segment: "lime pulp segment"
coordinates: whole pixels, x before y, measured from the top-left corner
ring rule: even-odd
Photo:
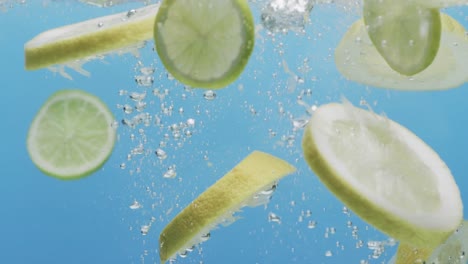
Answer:
[[[229,172],[204,192],[179,213],[164,229],[161,233],[159,239],[161,264],[171,258],[175,258],[176,254],[186,254],[186,250],[188,250],[197,244],[206,240],[211,230],[224,221],[232,221],[234,217],[233,214],[243,206],[255,206],[267,203],[276,187],[276,181],[289,174],[295,171],[294,167],[283,160],[269,154],[258,151],[254,151],[238,164]]]
[[[141,8],[132,10],[125,12],[97,18],[61,27],[46,31],[38,35],[26,43],[24,48],[25,52],[25,67],[29,70],[33,70],[57,64],[62,64],[75,60],[106,53],[132,46],[152,38],[154,21],[157,12],[159,7],[159,3]]]
[[[440,243],[458,226],[462,218],[462,203],[458,187],[446,165],[435,152],[418,137],[402,126],[384,117],[368,111],[354,107],[349,103],[340,104],[334,103],[319,107],[314,113],[305,131],[303,142],[303,149],[306,161],[321,180],[338,198],[363,219],[390,236],[414,246],[428,246]]]
[[[88,175],[101,167],[109,157],[113,149],[116,137],[116,132],[112,124],[114,120],[112,113],[102,101],[93,95],[80,90],[62,90],[52,95],[38,112],[30,127],[27,142],[27,147],[31,158],[38,168],[46,174],[63,179],[71,179],[78,178]]]
[[[181,82],[192,87],[213,88],[222,88],[235,80],[241,73],[247,63],[254,46],[254,24],[251,12],[246,0],[163,0],[155,21],[154,36],[156,49],[161,60],[169,73]]]

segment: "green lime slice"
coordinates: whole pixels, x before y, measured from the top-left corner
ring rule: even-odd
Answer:
[[[160,245],[159,250],[161,263],[165,262],[169,259],[173,259],[178,254],[183,256],[197,244],[206,240],[209,236],[209,232],[219,224],[228,222],[229,223],[236,220],[234,213],[244,206],[256,206],[264,204],[268,202],[276,187],[277,181],[288,174],[293,173],[296,169],[291,165],[281,159],[266,153],[258,151],[254,151],[240,162],[229,172],[194,200],[175,217],[164,229],[161,233],[159,239]]]
[[[306,161],[323,183],[345,204],[364,220],[390,236],[413,246],[426,248],[440,244],[458,227],[462,219],[462,202],[459,190],[447,166],[434,151],[419,138],[407,129],[393,121],[369,111],[354,107],[349,103],[331,103],[320,107],[315,111],[306,128],[302,145]]]
[[[238,78],[248,61],[254,46],[254,22],[247,0],[163,0],[156,18],[154,36],[156,49],[162,62],[170,74],[183,83],[192,87],[211,88],[223,88]]]
[[[392,69],[401,74],[409,76],[419,73],[430,65],[438,52],[441,34],[441,24],[439,10],[434,8],[429,9],[416,5],[409,1],[405,0],[365,0],[363,8],[364,22],[367,27],[369,36],[372,42],[380,54]]]
[[[423,71],[410,77],[402,75],[390,68],[386,62],[379,53],[369,38],[363,20],[359,20],[353,24],[344,36],[335,51],[335,63],[337,68],[342,75],[351,80],[376,87],[404,90],[422,91],[427,90],[441,90],[455,88],[465,83],[468,79],[468,63],[468,35],[462,25],[448,15],[441,14],[442,30],[441,41],[439,50],[432,64]]]
[[[97,18],[61,27],[46,31],[38,35],[26,43],[24,48],[25,52],[25,67],[29,70],[33,70],[50,66],[56,64],[63,64],[75,60],[103,54],[110,53],[115,51],[138,46],[138,44],[152,38],[153,27],[156,14],[160,4],[153,4],[145,7],[107,16]]]
[[[111,126],[114,121],[113,115],[107,107],[99,98],[80,90],[62,90],[52,95],[41,108],[34,119],[30,127],[27,139],[27,149],[32,160],[39,169],[48,175],[63,179],[74,179],[86,176],[100,168],[109,157],[113,149],[116,138],[116,129]]]

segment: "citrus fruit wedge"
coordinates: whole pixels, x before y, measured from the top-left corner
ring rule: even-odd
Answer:
[[[57,64],[63,64],[72,61],[106,53],[136,45],[139,43],[152,38],[153,27],[156,14],[160,4],[153,4],[145,7],[107,16],[97,18],[61,27],[46,31],[36,36],[25,44],[24,48],[25,52],[25,66],[27,70],[33,70]]]
[[[45,174],[66,180],[87,176],[101,167],[109,157],[113,149],[116,138],[116,130],[112,125],[114,119],[112,114],[104,102],[95,96],[80,90],[63,90],[57,92],[50,97],[41,108],[34,119],[30,127],[27,139],[27,148],[30,156],[35,165]]]
[[[155,21],[154,32],[155,45],[158,54],[167,71],[184,84],[194,87],[215,89],[224,87],[238,78],[248,61],[254,46],[254,21],[247,0],[163,0]]]
[[[369,37],[379,53],[392,69],[401,74],[409,76],[416,74],[429,66],[433,61],[439,48],[441,33],[441,23],[439,10],[435,8],[425,8],[406,0],[364,0],[363,10],[364,22],[368,30]]]
[[[376,87],[404,90],[422,91],[427,90],[442,90],[451,88],[455,88],[465,83],[468,79],[468,40],[465,29],[455,20],[449,16],[441,13],[441,23],[442,27],[441,40],[438,52],[433,62],[424,70],[412,76],[407,76],[400,74],[389,67],[377,50],[367,34],[366,27],[362,20],[359,20],[353,24],[344,36],[335,51],[335,64],[340,73],[348,79],[357,82]]]
[[[320,106],[313,114],[305,130],[302,146],[306,161],[319,178],[333,194],[364,220],[389,236],[415,247],[428,248],[436,246],[445,240],[458,226],[462,220],[463,206],[458,187],[446,165],[435,152],[418,137],[403,126],[383,116],[352,106],[349,102],[341,103],[333,103]]]
[[[254,151],[240,162],[229,172],[194,200],[175,217],[164,229],[160,234],[159,243],[161,264],[165,262],[169,259],[176,257],[176,254],[184,255],[197,244],[209,238],[210,230],[216,227],[219,223],[231,222],[235,220],[234,213],[244,206],[255,206],[267,203],[276,188],[277,181],[283,177],[295,171],[294,167],[281,159],[266,153],[258,151]]]

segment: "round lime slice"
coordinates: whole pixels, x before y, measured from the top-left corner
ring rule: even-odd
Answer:
[[[161,233],[159,239],[160,245],[159,250],[161,263],[165,263],[169,259],[175,258],[177,254],[184,256],[197,244],[202,242],[209,238],[211,229],[215,228],[219,223],[228,224],[236,220],[234,213],[244,206],[256,206],[268,203],[276,187],[277,181],[283,177],[295,171],[294,167],[285,161],[281,159],[266,153],[258,151],[254,151],[238,164],[230,171],[193,201],[176,216],[164,229]]]
[[[347,32],[335,50],[335,64],[340,73],[344,75],[348,79],[368,85],[376,87],[404,90],[424,91],[425,90],[442,90],[451,88],[455,88],[465,83],[468,79],[468,63],[468,35],[462,25],[448,15],[441,14],[442,32],[439,50],[433,62],[425,70],[412,76],[407,76],[400,74],[389,67],[377,50],[367,34],[366,27],[362,20],[355,22]]]
[[[152,38],[154,19],[160,4],[153,4],[145,7],[107,16],[96,18],[46,31],[36,36],[25,44],[24,48],[25,52],[25,67],[29,70],[33,70],[57,64],[62,64],[72,61],[131,47]]]
[[[458,226],[462,219],[462,203],[459,190],[447,166],[434,151],[419,138],[404,127],[385,117],[353,106],[349,103],[340,104],[332,103],[320,107],[315,111],[306,128],[302,145],[306,161],[324,184],[345,204],[363,219],[385,233],[394,238],[416,247],[425,247],[436,246],[446,239]]]
[[[99,98],[80,90],[62,90],[52,95],[41,108],[34,119],[30,127],[27,139],[27,149],[32,160],[39,169],[48,175],[63,179],[74,179],[89,175],[101,167],[109,157],[113,149],[116,138],[116,129],[111,126],[114,121],[113,115],[107,107]]]
[[[363,8],[364,21],[370,38],[377,50],[392,69],[401,74],[409,76],[419,73],[430,65],[438,52],[441,34],[441,25],[439,9],[422,7],[406,0],[365,0]]]
[[[156,49],[162,62],[170,74],[183,83],[192,87],[211,88],[222,88],[235,80],[241,73],[247,63],[254,46],[254,22],[247,0],[163,0],[156,18],[154,36]]]

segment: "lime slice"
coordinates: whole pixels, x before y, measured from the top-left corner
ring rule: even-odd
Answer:
[[[368,29],[368,33],[372,42],[380,54],[392,69],[401,74],[410,76],[420,72],[429,66],[433,61],[439,48],[441,33],[441,23],[439,10],[434,8],[429,9],[414,4],[406,0],[365,0],[363,8],[364,22]]]
[[[209,232],[219,224],[222,223],[235,221],[234,213],[244,206],[255,206],[267,203],[276,187],[276,182],[283,177],[295,171],[294,167],[283,160],[266,153],[254,151],[237,165],[223,177],[211,186],[184,209],[165,227],[160,236],[160,258],[162,263],[171,258],[175,258],[177,253],[180,255],[184,255],[197,244],[206,240],[209,236]]]
[[[113,149],[116,137],[116,131],[111,125],[114,121],[113,115],[107,107],[99,98],[80,90],[62,90],[52,95],[41,108],[34,119],[30,127],[27,140],[27,146],[30,157],[37,167],[46,174],[62,179],[74,179],[86,176],[100,168],[109,157]]]
[[[324,184],[345,204],[364,220],[390,236],[413,246],[426,248],[440,244],[458,227],[462,219],[462,203],[459,190],[447,166],[434,151],[419,138],[407,129],[383,116],[353,106],[349,103],[332,103],[320,107],[315,111],[306,128],[302,145],[306,161]]]
[[[335,51],[335,62],[338,70],[348,79],[368,85],[378,87],[402,90],[413,90],[417,91],[430,90],[441,90],[458,87],[468,80],[468,63],[468,35],[462,25],[448,15],[441,14],[442,30],[441,41],[439,50],[432,64],[423,71],[410,77],[402,75],[391,69],[379,53],[369,38],[364,23],[360,20],[354,23],[342,39]]]
[[[32,70],[50,66],[56,64],[61,64],[75,60],[109,52],[136,45],[139,43],[152,38],[154,19],[160,4],[155,4],[121,13],[93,19],[61,27],[44,32],[36,36],[25,44],[25,66],[27,70]]]
[[[254,22],[247,0],[163,0],[161,7],[156,17],[154,37],[157,52],[166,69],[179,81],[192,87],[213,88],[222,88],[235,80],[241,73],[247,63],[254,46]]]

